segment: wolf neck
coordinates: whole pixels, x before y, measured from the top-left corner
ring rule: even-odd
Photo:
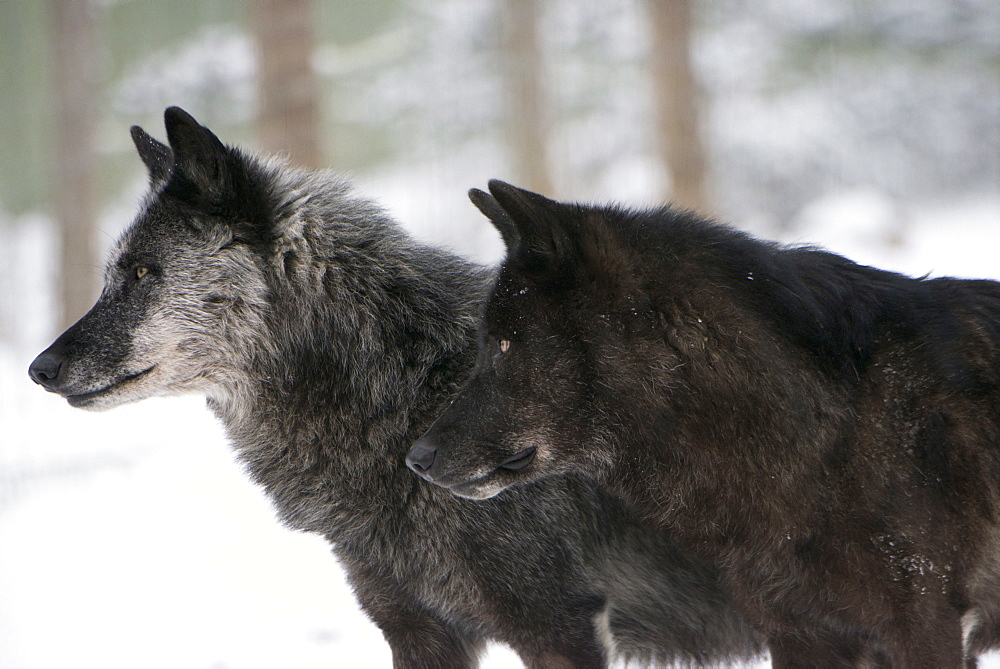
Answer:
[[[374,208],[346,200],[337,204],[338,213],[348,210],[354,217],[329,222],[303,211],[299,241],[278,247],[266,269],[272,299],[264,332],[249,355],[234,392],[226,398],[211,400],[250,475],[267,491],[285,522],[296,528],[319,532],[331,538],[341,538],[345,530],[358,529],[384,505],[402,502],[400,492],[419,483],[404,464],[405,452],[462,383],[474,359],[474,324],[488,278],[485,270],[445,253],[416,244]]]

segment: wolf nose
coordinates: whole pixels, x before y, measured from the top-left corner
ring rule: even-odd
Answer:
[[[55,388],[59,383],[60,372],[62,371],[65,356],[58,352],[47,350],[38,355],[29,366],[29,376],[36,383],[42,386],[48,390]]]
[[[415,442],[409,451],[406,457],[406,462],[407,466],[422,478],[428,480],[432,479],[430,471],[433,466],[437,452],[436,447],[432,445],[431,441],[425,436]]]

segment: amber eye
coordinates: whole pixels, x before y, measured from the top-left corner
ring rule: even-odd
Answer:
[[[140,280],[149,273],[149,269],[144,266],[137,266],[134,271],[135,271],[135,279]]]
[[[498,343],[499,345],[499,349],[501,353],[507,353],[510,348],[511,341],[505,339],[501,339]]]

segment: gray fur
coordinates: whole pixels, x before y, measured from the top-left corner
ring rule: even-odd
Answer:
[[[519,488],[485,503],[469,502],[416,478],[404,465],[406,449],[448,402],[474,365],[474,327],[493,272],[412,240],[375,205],[354,195],[344,181],[326,172],[305,172],[225,146],[184,112],[173,107],[166,112],[169,148],[136,127],[132,136],[150,172],[151,191],[137,218],[122,236],[108,264],[104,291],[94,308],[32,363],[31,377],[75,406],[101,410],[156,395],[202,392],[223,424],[250,478],[263,487],[287,527],[319,533],[330,541],[365,611],[383,631],[397,667],[471,667],[488,639],[509,643],[529,666],[602,666],[608,658],[605,646],[613,646],[617,657],[642,661],[713,663],[751,656],[761,649],[709,567],[681,554],[666,534],[646,531],[621,505],[585,479],[558,478]]]

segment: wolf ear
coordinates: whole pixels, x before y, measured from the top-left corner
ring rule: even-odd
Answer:
[[[211,199],[218,194],[225,191],[229,181],[227,171],[229,160],[229,150],[209,129],[201,125],[191,116],[180,107],[170,107],[165,110],[164,117],[168,140],[173,154],[173,165],[174,171],[172,183],[180,181],[182,185],[195,190],[199,200]]]
[[[135,124],[130,130],[133,141],[142,160],[149,172],[150,181],[154,184],[164,183],[168,180],[173,161],[173,155],[169,147],[154,139],[139,126]]]
[[[499,232],[508,250],[512,250],[518,245],[520,238],[515,223],[494,197],[487,193],[478,189],[471,189],[468,193],[469,198],[481,213],[486,216]]]
[[[273,219],[274,209],[268,184],[268,176],[257,163],[238,150],[226,146],[207,128],[201,125],[185,111],[177,107],[168,107],[164,115],[172,162],[168,181],[162,192],[164,196],[175,199],[203,213],[218,217],[237,225],[234,232],[239,238],[249,241],[263,241],[274,237]]]
[[[508,245],[509,253],[516,250],[543,265],[554,265],[567,258],[572,248],[572,243],[564,228],[571,206],[560,203],[533,192],[518,188],[495,178],[488,183],[493,202],[506,214],[500,224],[495,216],[485,212],[499,229]],[[502,226],[508,228],[506,234]]]

